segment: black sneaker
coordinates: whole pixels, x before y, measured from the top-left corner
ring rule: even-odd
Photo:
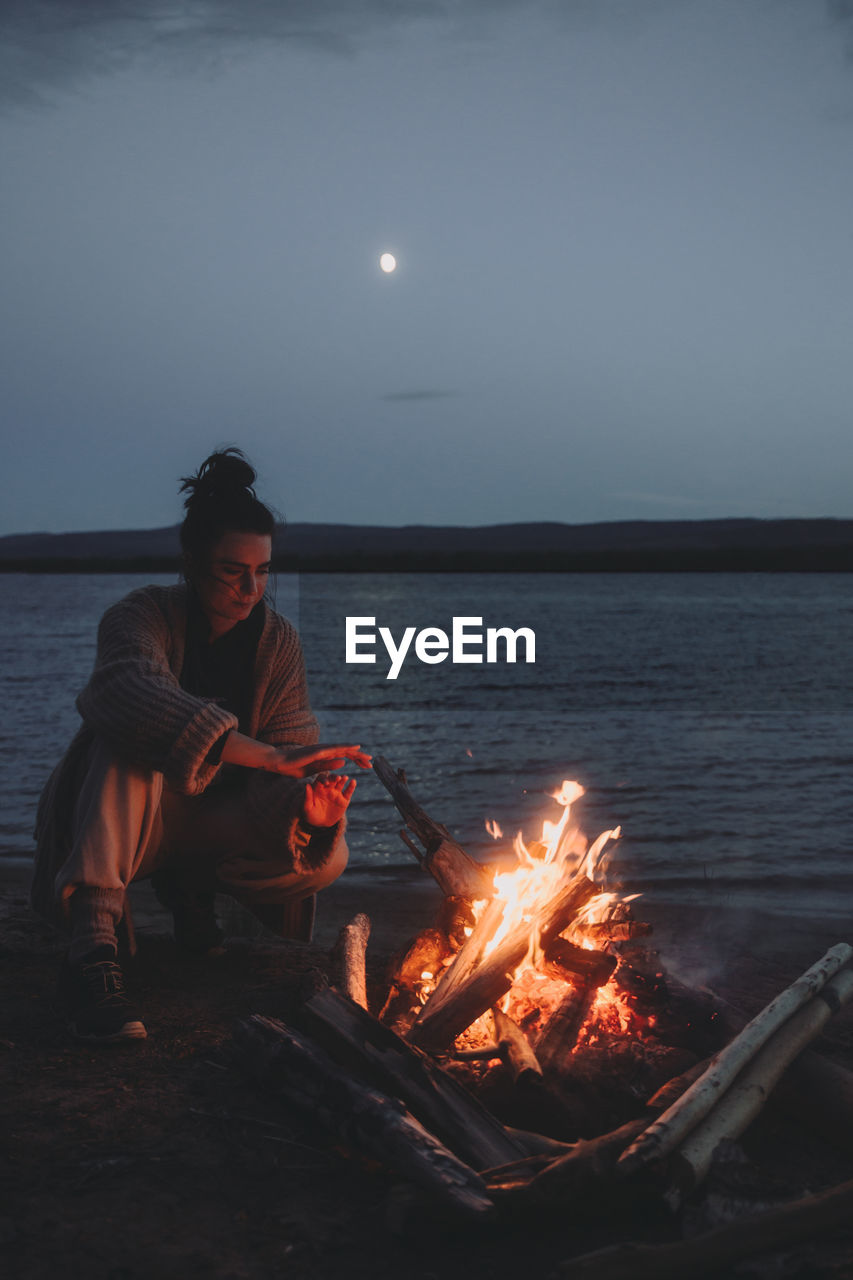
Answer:
[[[219,927],[215,912],[215,893],[208,891],[198,891],[187,887],[166,868],[152,874],[151,883],[159,902],[172,911],[173,916],[175,941],[178,949],[186,955],[195,956],[222,954],[225,934]]]
[[[116,1043],[147,1038],[146,1029],[126,992],[124,976],[111,947],[105,946],[92,951],[78,963],[67,963],[60,977],[59,989],[67,1014],[71,1031],[76,1039],[92,1043]]]

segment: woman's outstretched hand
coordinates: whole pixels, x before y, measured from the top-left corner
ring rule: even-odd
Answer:
[[[221,755],[221,760],[226,763],[264,770],[296,778],[302,778],[312,774],[334,770],[341,767],[350,761],[362,768],[372,767],[372,757],[361,750],[360,744],[314,744],[310,746],[273,746],[248,737],[232,729],[228,734]]]
[[[342,767],[348,760],[363,768],[372,768],[372,757],[361,750],[360,744],[346,745],[335,744],[331,745],[316,744],[309,747],[275,747],[275,763],[271,766],[276,772],[289,776],[301,778],[318,772],[322,773]]]
[[[306,784],[303,806],[303,817],[310,824],[317,827],[330,827],[335,825],[344,815],[356,786],[356,779],[350,779],[345,775],[332,775],[322,772],[313,781]]]

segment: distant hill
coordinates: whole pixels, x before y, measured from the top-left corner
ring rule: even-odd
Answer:
[[[474,527],[413,525],[400,527],[301,523],[278,528],[277,568],[306,571],[467,570],[496,571],[640,571],[644,570],[853,571],[853,520],[831,519],[768,520],[752,519],[724,519],[693,521],[627,521],[591,524],[521,523]],[[156,529],[8,535],[0,538],[0,571],[103,571],[172,569],[179,561],[178,525]]]

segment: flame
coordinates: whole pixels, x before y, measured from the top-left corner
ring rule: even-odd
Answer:
[[[572,807],[586,792],[578,781],[564,780],[551,797],[563,809],[557,821],[543,819],[540,839],[526,843],[520,830],[513,843],[518,864],[511,870],[494,874],[494,897],[488,902],[474,903],[474,916],[479,926],[487,910],[496,917],[495,927],[482,952],[485,959],[520,922],[530,925],[530,944],[526,955],[514,972],[512,987],[500,1004],[528,1034],[538,1033],[572,986],[562,977],[551,977],[538,967],[543,960],[541,944],[535,922],[546,905],[568,880],[583,874],[595,884],[602,883],[620,827],[602,832],[591,846],[572,818]],[[586,905],[563,934],[571,943],[595,950],[595,943],[584,934],[585,926],[607,920],[621,900],[617,894],[603,890]],[[608,1025],[626,1026],[631,1022],[616,985],[611,982],[599,989],[584,1026],[603,1018]],[[486,825],[491,834],[501,829],[490,820]]]
[[[543,819],[540,838],[526,842],[520,830],[513,841],[517,864],[510,871],[495,871],[493,897],[472,903],[473,926],[464,927],[465,937],[478,936],[471,945],[478,948],[480,964],[520,925],[528,926],[528,952],[514,971],[512,986],[499,1003],[534,1043],[553,1013],[573,991],[583,998],[580,980],[542,968],[544,957],[537,923],[546,913],[547,904],[572,881],[583,876],[600,889],[561,934],[572,944],[596,951],[600,945],[585,931],[625,910],[623,904],[640,895],[622,899],[603,884],[620,827],[602,832],[591,846],[573,818],[572,807],[586,792],[578,781],[564,780],[551,797],[562,810],[557,820]],[[613,978],[588,997],[588,1009],[576,1043],[594,1043],[598,1036],[640,1034],[647,1026]],[[463,1033],[466,1043],[487,1042],[494,1036],[485,1013]],[[424,1004],[442,975],[423,970],[418,998]],[[499,823],[489,818],[485,827],[495,840],[503,836]],[[453,957],[447,957],[442,966],[452,965]]]
[[[516,972],[536,964],[541,953],[540,940],[534,922],[541,911],[568,878],[581,872],[593,880],[602,873],[603,854],[606,846],[620,836],[620,829],[603,832],[588,850],[585,838],[571,819],[573,804],[586,793],[578,781],[564,780],[552,797],[563,809],[559,821],[543,820],[541,838],[527,846],[520,830],[513,842],[518,864],[512,870],[495,874],[493,882],[495,893],[488,909],[496,913],[496,904],[501,904],[500,918],[482,953],[486,958],[519,923],[531,924],[530,950]],[[475,918],[479,921],[482,915],[475,903]]]

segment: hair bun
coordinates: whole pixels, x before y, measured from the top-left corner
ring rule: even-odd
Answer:
[[[240,449],[233,446],[213,453],[202,463],[196,475],[182,478],[180,492],[189,491],[184,504],[187,509],[196,502],[229,497],[242,493],[255,497],[254,485],[256,472]]]

